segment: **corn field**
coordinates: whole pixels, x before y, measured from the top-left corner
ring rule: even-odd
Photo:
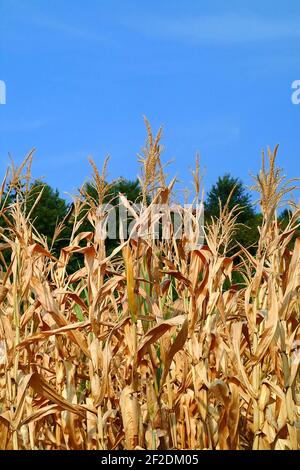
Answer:
[[[154,136],[147,122],[147,141],[139,160],[141,166],[140,181],[145,203],[150,195],[152,200],[138,214],[124,197],[136,229],[146,220],[151,233],[150,211],[152,203],[170,207],[167,227],[171,232],[170,237],[153,239],[150,235],[121,239],[119,246],[109,254],[97,228],[108,216],[98,209],[109,189],[106,179],[106,162],[101,172],[92,160],[93,180],[98,196],[97,202],[82,192],[74,198],[73,228],[70,240],[57,257],[53,252],[53,245],[37,232],[26,209],[26,190],[30,180],[32,153],[19,167],[11,166],[4,177],[1,189],[1,215],[5,226],[1,228],[0,331],[0,449],[31,450],[94,450],[151,449],[286,450],[299,448],[300,414],[299,366],[300,360],[300,239],[295,237],[299,222],[300,208],[294,203],[288,227],[282,228],[277,219],[277,210],[282,200],[292,192],[295,183],[284,179],[276,164],[276,149],[264,156],[260,173],[256,176],[253,189],[258,192],[262,217],[255,257],[244,247],[234,243],[237,216],[242,207],[220,207],[219,217],[206,221],[204,246],[196,246],[198,227],[178,239],[172,231],[171,207],[174,202],[175,179],[168,182],[161,160],[160,131]],[[198,159],[193,175],[193,203],[190,216],[196,218],[195,208],[202,199],[202,182]],[[75,253],[84,263],[78,270],[70,273],[67,266]],[[5,205],[6,188],[17,195],[13,204]],[[80,231],[83,219],[87,217],[94,228],[89,232]],[[236,271],[243,281],[236,285],[232,279]],[[64,223],[58,225],[54,237],[58,238]]]

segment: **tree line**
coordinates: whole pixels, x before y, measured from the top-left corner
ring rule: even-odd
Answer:
[[[237,224],[233,242],[248,248],[255,255],[256,245],[259,235],[258,230],[261,220],[261,215],[254,207],[250,195],[242,181],[229,174],[225,174],[216,181],[208,192],[204,202],[206,223],[210,222],[211,218],[219,216],[220,204],[223,208],[229,199],[228,210],[232,209],[236,206],[241,207],[236,220]],[[48,184],[40,180],[36,180],[30,184],[26,205],[26,213],[30,215],[30,220],[37,231],[46,238],[50,245],[57,226],[60,222],[64,221],[64,228],[53,246],[54,254],[58,254],[62,246],[67,246],[72,230],[72,212],[73,205],[68,203],[65,199],[61,197],[58,190],[53,188]],[[117,205],[119,192],[123,194],[131,202],[141,202],[142,192],[138,179],[132,180],[120,179],[110,185],[110,189],[105,197],[105,202]],[[97,191],[92,183],[85,183],[85,194],[92,198],[97,204]],[[285,209],[279,216],[278,221],[283,227],[287,225],[290,217],[289,210]],[[86,218],[81,227],[81,231],[90,231],[92,227]],[[107,240],[109,252],[118,244],[118,240]],[[12,204],[16,196],[12,192],[6,203],[8,205]],[[1,226],[5,225],[5,221],[1,220]],[[39,198],[38,203],[35,202]]]

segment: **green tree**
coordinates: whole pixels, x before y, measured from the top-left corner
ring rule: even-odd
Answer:
[[[51,243],[57,224],[62,221],[68,212],[69,207],[66,201],[60,197],[58,189],[54,190],[51,186],[39,180],[35,180],[31,185],[26,201],[26,213],[30,214],[30,218],[34,226],[39,233],[47,237],[48,242]],[[66,229],[60,236],[67,236]],[[41,192],[41,196],[36,204],[36,201]]]
[[[118,211],[119,197],[119,193],[123,194],[129,202],[136,203],[141,202],[142,198],[142,193],[138,179],[132,181],[122,178],[111,184],[107,191],[106,195],[103,202],[116,206],[117,235],[119,230],[119,215]],[[96,205],[99,203],[98,198],[97,191],[93,183],[88,182],[85,186],[85,191],[93,200]],[[106,245],[107,253],[110,254],[113,249],[117,247],[120,242],[119,238],[115,239],[106,239]],[[81,229],[84,231],[89,231],[93,229],[89,221],[86,219],[82,225]],[[128,221],[131,219],[128,217]]]
[[[72,228],[72,218],[66,215],[71,213],[72,205],[68,205],[66,201],[60,197],[58,190],[54,190],[51,186],[39,180],[35,180],[32,184],[26,199],[26,213],[30,215],[30,219],[38,232],[47,237],[48,243],[51,244],[52,240],[57,224],[65,219],[65,226],[53,246],[54,254],[58,255],[61,249],[69,244]],[[121,179],[111,185],[105,198],[105,202],[114,205],[118,205],[118,196],[120,192],[125,195],[130,202],[138,202],[141,198],[141,190],[138,180],[132,181]],[[69,266],[70,273],[82,266],[83,261],[81,256],[74,255],[71,260]],[[98,204],[97,190],[92,183],[87,183],[85,187],[85,192],[94,199],[95,204]],[[111,240],[107,239],[107,253],[109,253],[118,245],[119,240]],[[87,217],[81,225],[81,231],[91,231],[92,227]],[[84,210],[82,216],[85,216]]]
[[[293,216],[293,212],[289,208],[285,208],[280,214],[278,218],[278,222],[280,225],[281,230],[283,231],[288,229],[288,226]],[[294,244],[296,238],[300,237],[300,227],[297,227],[297,228],[293,237],[289,245],[290,249],[293,249]],[[299,223],[300,225],[300,220],[293,222],[295,223]]]
[[[137,179],[132,181],[122,178],[113,183],[108,193],[107,197],[107,201],[111,200],[116,202],[111,203],[118,203],[118,198],[119,192],[126,196],[127,199],[131,202],[141,202],[142,198],[142,193],[140,185]]]
[[[237,219],[237,224],[243,224],[238,226],[234,239],[240,243],[245,247],[255,245],[258,239],[258,232],[257,227],[259,224],[259,214],[256,213],[251,202],[251,197],[247,192],[242,182],[239,178],[235,178],[229,174],[225,174],[223,177],[219,177],[216,183],[212,187],[207,196],[205,204],[205,216],[208,223],[212,217],[219,217],[219,201],[221,201],[222,208],[224,207],[232,191],[231,198],[229,202],[229,210],[230,210],[237,205],[242,209]],[[255,253],[255,247],[250,250]]]

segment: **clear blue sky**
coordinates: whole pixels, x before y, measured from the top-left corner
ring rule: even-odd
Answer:
[[[33,175],[40,176],[63,193],[74,191],[90,173],[87,156],[91,154],[100,166],[106,154],[111,154],[110,177],[136,178],[138,170],[136,156],[143,144],[145,133],[142,115],[146,115],[155,128],[164,124],[164,160],[175,159],[168,172],[178,175],[186,185],[190,180],[189,167],[193,165],[196,150],[200,152],[202,165],[206,167],[205,185],[207,190],[218,176],[228,172],[243,179],[246,184],[250,183],[249,173],[259,169],[261,148],[280,144],[279,163],[290,177],[299,176],[300,138],[300,107],[291,103],[291,83],[300,78],[300,2],[296,0],[281,1],[277,0],[197,0],[148,0],[0,0],[0,80],[5,80],[7,88],[7,105],[0,105],[0,169],[3,174],[10,153],[19,162],[32,147],[37,147]]]

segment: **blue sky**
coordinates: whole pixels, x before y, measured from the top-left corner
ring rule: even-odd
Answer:
[[[72,192],[91,174],[87,159],[90,154],[100,166],[108,153],[111,157],[109,168],[110,178],[121,176],[132,179],[139,173],[136,157],[144,142],[145,130],[142,116],[146,114],[155,129],[162,123],[164,127],[164,160],[174,160],[168,171],[182,180],[182,187],[190,182],[189,168],[193,165],[196,151],[200,153],[202,165],[206,167],[205,186],[207,190],[218,176],[228,172],[241,178],[246,184],[250,183],[249,173],[259,171],[261,149],[280,143],[279,162],[289,177],[299,177],[300,136],[300,107],[291,103],[292,82],[300,78],[300,2],[296,0],[283,1],[185,0],[154,0],[150,2],[130,0],[0,0],[0,79],[5,81],[7,89],[7,105],[0,105],[0,169],[3,174],[9,151],[18,163],[33,146],[37,149],[33,168],[35,177],[45,176],[45,180],[63,193]]]

